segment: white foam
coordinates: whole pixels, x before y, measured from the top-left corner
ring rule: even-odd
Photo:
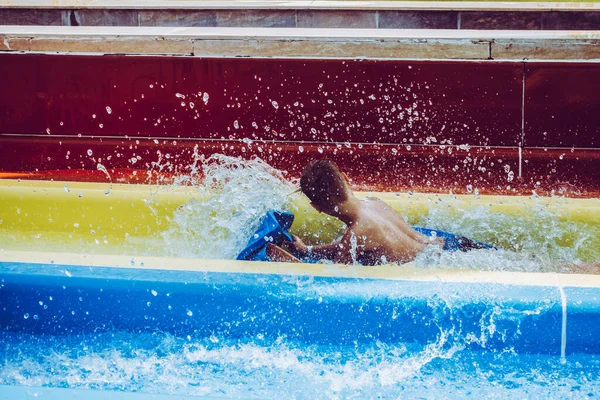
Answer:
[[[451,332],[441,332],[437,341],[423,347],[401,344],[372,343],[368,345],[342,346],[311,346],[289,343],[282,339],[271,341],[257,339],[250,341],[199,340],[180,338],[162,334],[130,334],[115,332],[108,334],[77,337],[36,337],[3,333],[0,369],[0,384],[80,388],[158,393],[252,398],[395,398],[399,396],[426,398],[487,398],[492,393],[499,398],[565,398],[597,392],[599,388],[596,378],[600,367],[592,355],[562,364],[555,362],[555,357],[536,355],[516,355],[512,350],[496,354],[464,351]]]
[[[193,200],[177,209],[173,216],[171,227],[162,234],[166,243],[167,255],[189,257],[234,259],[244,247],[268,209],[289,209],[295,198],[291,193],[296,190],[296,186],[284,178],[281,172],[271,167],[259,158],[247,161],[241,159],[217,154],[201,162],[203,180],[198,184],[198,190],[205,195],[206,200],[200,201]],[[195,176],[191,175],[185,179],[193,180]]]

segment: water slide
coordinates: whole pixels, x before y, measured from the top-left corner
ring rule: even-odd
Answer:
[[[203,6],[126,3],[31,5],[8,2],[0,12],[0,140],[0,394],[12,398],[107,397],[117,392],[124,397],[321,397],[487,397],[583,397],[598,391],[600,219],[599,95],[593,83],[599,79],[595,6],[538,4],[488,5],[378,3],[292,5],[251,2]],[[382,198],[411,224],[458,233],[499,248],[452,254],[427,249],[409,264],[375,266],[252,262],[234,260],[268,209],[283,209],[296,214],[291,231],[310,244],[329,243],[345,229],[341,223],[314,210],[296,187],[304,164],[319,157],[333,160],[347,173],[358,196]],[[515,30],[506,30],[508,15]]]

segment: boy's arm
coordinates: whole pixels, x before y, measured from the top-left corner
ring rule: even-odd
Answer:
[[[329,244],[310,246],[305,245],[299,237],[293,235],[295,241],[290,243],[290,246],[293,250],[299,257],[303,257],[320,258],[325,259],[334,260],[343,249],[342,239]]]
[[[279,262],[286,262],[301,263],[302,261],[292,255],[283,249],[271,243],[267,243],[266,253],[270,261]]]

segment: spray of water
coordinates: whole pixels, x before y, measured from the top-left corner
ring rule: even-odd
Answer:
[[[422,347],[405,344],[374,343],[352,346],[310,346],[278,340],[229,341],[215,337],[205,339],[181,338],[163,334],[133,334],[115,332],[105,335],[54,337],[50,336],[32,337],[27,335],[3,333],[0,369],[0,384],[81,388],[119,391],[232,397],[237,398],[395,398],[399,396],[415,398],[490,398],[491,393],[499,398],[537,398],[541,395],[551,398],[585,398],[586,394],[597,393],[600,388],[596,377],[600,371],[600,360],[594,356],[574,356],[565,364],[557,363],[555,357],[517,355],[512,352],[490,353],[462,351],[460,346],[449,343],[449,335],[442,335],[439,341]]]
[[[515,215],[493,212],[487,206],[466,207],[457,199],[449,197],[430,207],[428,216],[421,216],[411,223],[417,225],[457,233],[483,242],[492,243],[498,247],[499,251],[479,250],[467,252],[440,252],[432,246],[418,256],[415,262],[418,266],[443,268],[486,269],[502,271],[545,272],[555,271],[562,265],[574,265],[594,261],[592,238],[600,232],[598,227],[585,222],[567,221],[561,218],[559,211],[552,211],[534,196],[534,206],[529,206],[527,219],[519,215]]]
[[[268,209],[281,209],[298,213],[299,194],[291,194],[297,189],[296,182],[289,182],[282,172],[273,168],[259,158],[249,160],[217,154],[207,158],[195,157],[189,169],[190,173],[180,178],[175,185],[195,184],[202,200],[192,200],[175,211],[168,229],[162,232],[165,252],[168,256],[233,259],[245,245]],[[558,266],[593,261],[595,256],[593,243],[594,237],[600,235],[599,228],[585,222],[573,222],[561,218],[558,208],[550,209],[534,197],[534,206],[527,205],[529,214],[525,220],[522,216],[491,211],[491,206],[468,206],[461,198],[449,196],[441,198],[429,205],[428,214],[412,217],[408,222],[415,225],[452,232],[497,246],[499,251],[479,250],[468,252],[441,252],[433,245],[419,255],[414,263],[421,267],[481,269],[536,272],[557,271]],[[323,238],[340,231],[343,225],[324,215],[315,212],[304,215],[305,224],[295,225],[296,233],[312,242],[323,242]],[[304,229],[317,230],[309,232]]]
[[[198,188],[204,200],[192,200],[175,211],[170,228],[162,233],[169,256],[234,259],[243,248],[268,209],[291,209],[296,196],[292,194],[296,189],[295,185],[284,178],[281,172],[271,167],[259,158],[247,161],[237,158],[216,154],[201,162],[203,180]]]

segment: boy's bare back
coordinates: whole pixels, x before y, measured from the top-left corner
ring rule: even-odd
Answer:
[[[350,225],[340,242],[340,249],[334,261],[342,263],[358,262],[364,265],[372,265],[380,263],[392,262],[403,263],[413,260],[419,252],[433,241],[429,238],[415,231],[386,203],[376,198],[372,198],[360,201],[356,221]]]

